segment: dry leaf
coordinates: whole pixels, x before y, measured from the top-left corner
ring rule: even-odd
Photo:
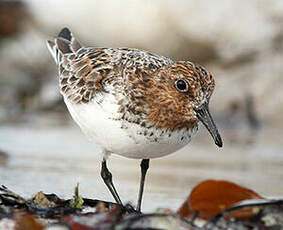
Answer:
[[[17,220],[17,225],[16,229],[19,230],[43,230],[43,226],[38,223],[32,215],[26,215],[22,217]]]
[[[227,181],[206,180],[201,183],[194,188],[191,193],[188,199],[186,200],[178,211],[181,216],[188,218],[192,217],[198,211],[198,217],[204,219],[211,219],[220,212],[232,206],[241,201],[253,199],[265,199],[255,192],[249,189],[243,187],[231,182]],[[233,212],[229,217],[240,218],[247,218],[254,214],[254,210],[250,207],[249,209],[241,210]]]

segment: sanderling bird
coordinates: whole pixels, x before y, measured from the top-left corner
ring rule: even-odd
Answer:
[[[222,147],[221,137],[210,114],[208,105],[215,86],[215,82],[212,75],[201,66],[188,61],[174,61],[167,57],[156,55],[152,53],[131,48],[98,48],[82,46],[67,28],[63,28],[54,41],[48,41],[48,47],[58,67],[60,91],[63,96],[66,105],[72,117],[84,133],[102,149],[103,157],[101,169],[101,176],[117,203],[123,205],[112,181],[112,173],[107,169],[106,161],[111,153],[130,158],[141,159],[141,175],[137,206],[136,210],[140,212],[146,173],[149,167],[150,158],[158,158],[172,153],[187,145],[198,129],[198,122],[202,122],[212,136],[217,146]]]

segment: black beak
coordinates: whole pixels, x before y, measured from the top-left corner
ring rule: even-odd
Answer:
[[[208,103],[206,101],[205,103],[195,110],[197,118],[202,122],[209,132],[213,138],[217,146],[222,147],[223,145],[222,139],[214,122],[209,111]]]

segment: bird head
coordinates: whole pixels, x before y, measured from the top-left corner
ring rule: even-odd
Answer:
[[[213,138],[217,146],[222,147],[223,143],[220,135],[209,110],[209,102],[215,86],[215,82],[212,75],[202,67],[186,61],[180,61],[164,67],[154,73],[149,83],[149,87],[147,91],[147,99],[149,107],[148,118],[156,127],[169,129],[173,131],[184,128],[189,129],[196,127],[199,121],[205,126]]]

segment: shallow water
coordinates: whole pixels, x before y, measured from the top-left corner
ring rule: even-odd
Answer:
[[[222,132],[224,139],[224,148],[220,149],[215,146],[210,136],[201,128],[200,132],[191,144],[172,155],[151,161],[146,183],[143,206],[144,211],[149,211],[161,207],[177,209],[188,195],[193,186],[206,179],[222,179],[229,180],[250,188],[263,195],[270,196],[283,196],[283,145],[280,141],[281,132],[280,128],[265,128],[257,133],[253,143],[246,144],[239,137],[236,141],[230,136],[235,136],[235,132],[224,128]],[[80,192],[83,196],[96,199],[113,200],[100,176],[100,161],[99,150],[93,143],[89,142],[75,125],[58,126],[46,124],[28,123],[26,124],[13,124],[0,126],[0,148],[9,154],[9,158],[6,164],[0,166],[0,183],[26,197],[42,190],[47,193],[54,193],[69,199],[72,195],[74,186],[80,182]],[[138,161],[112,155],[108,165],[114,176],[114,182],[123,201],[136,203],[140,170]]]

